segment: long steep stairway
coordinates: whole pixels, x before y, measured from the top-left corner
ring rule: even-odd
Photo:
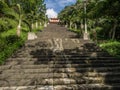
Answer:
[[[70,38],[73,33],[64,30],[65,28],[55,25],[50,25],[42,32],[38,33],[39,38],[33,41],[27,41],[24,46],[9,58],[8,58],[4,64],[0,66],[0,90],[120,90],[120,60],[116,58],[111,56],[106,52],[101,49],[95,44],[91,41],[85,41],[81,39],[74,38]],[[46,33],[50,35],[47,37],[43,37]],[[62,34],[67,34],[66,36],[62,36]],[[53,38],[51,34],[51,32],[53,34]],[[53,29],[56,27],[55,31]],[[54,33],[59,32],[59,34]],[[57,31],[57,30],[61,30],[61,31]]]

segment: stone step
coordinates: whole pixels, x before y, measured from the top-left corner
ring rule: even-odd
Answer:
[[[82,84],[80,85],[76,84],[73,84],[69,85],[43,85],[45,86],[39,85],[25,86],[18,86],[4,87],[0,87],[0,90],[17,90],[15,89],[20,90],[120,90],[120,84],[116,85],[111,85],[97,84]]]
[[[42,60],[40,61],[51,60],[62,60],[60,61],[65,60],[63,61],[68,60],[72,61],[73,59],[73,61],[77,60],[81,61],[82,59],[82,61],[86,60],[90,60],[93,61],[91,60],[96,61],[105,61],[106,63],[107,59],[109,61],[120,61],[119,59],[112,57],[87,57],[73,56],[60,56],[62,57],[58,56],[54,57],[56,56],[42,56],[36,57],[32,56],[34,57],[29,58],[31,57],[24,57],[26,58],[22,57],[10,58],[5,61],[8,62],[6,61],[11,61],[15,60],[15,61],[19,60],[22,61],[20,60],[24,61],[23,60],[27,61],[36,60],[40,60],[38,61]]]
[[[63,52],[60,52],[58,56],[61,55],[76,55],[74,56],[79,55],[83,56],[82,55],[84,56],[95,55],[102,56],[100,55],[105,56],[111,56],[106,52],[101,51],[95,52],[94,51],[92,52],[86,51],[88,52],[80,51],[73,51],[69,52],[71,51],[64,52],[66,51],[61,51]],[[33,51],[30,53],[31,52],[25,51],[20,51],[22,52],[17,52],[16,55],[28,55],[33,54],[32,52],[33,52],[35,51]],[[41,51],[42,53],[42,51],[47,52],[49,50],[44,49],[46,50],[39,50],[41,49],[37,50],[38,52],[34,55],[42,55]],[[52,51],[49,51],[48,55],[49,54],[52,55],[57,54]]]
[[[69,59],[63,59],[57,58],[59,59],[54,58],[56,59],[53,58],[49,59],[51,58],[44,59],[46,58],[41,59],[43,58],[15,58],[17,59],[13,58],[9,58],[11,59],[6,60],[5,64],[7,65],[11,65],[26,64],[47,64],[52,63],[50,64],[54,63],[52,64],[56,63],[61,64],[68,64],[66,63],[70,64],[68,63],[77,64],[92,64],[101,63],[105,64],[112,63],[120,63],[120,60],[116,60],[112,59],[109,60],[108,58],[107,60],[101,59],[102,60],[96,59],[88,59],[90,58],[83,59],[79,58],[81,59],[77,58],[71,59],[73,58]]]
[[[75,61],[71,60],[73,61],[69,60],[64,61],[62,60],[41,60],[33,59],[29,61],[30,60],[23,60],[19,59],[19,60],[8,61],[3,65],[0,66],[0,70],[2,67],[8,67],[4,65],[9,65],[7,66],[12,65],[37,65],[41,66],[42,65],[46,65],[44,64],[51,66],[49,65],[54,65],[58,66],[56,65],[61,66],[59,65],[63,66],[62,65],[66,66],[70,65],[73,66],[71,65],[76,66],[85,66],[83,65],[88,66],[97,66],[95,65],[102,66],[108,66],[106,65],[110,66],[111,64],[111,66],[118,65],[120,64],[120,61],[116,60],[73,60]]]
[[[84,45],[85,43],[89,43],[88,42],[92,44],[92,42],[90,41],[86,41],[86,42],[82,40],[76,39],[62,38],[55,38],[57,39],[61,39],[64,46],[65,45],[67,44],[65,43],[71,43],[77,45],[75,44]],[[31,44],[31,42],[26,42],[25,45],[26,47],[33,46],[38,46],[36,45],[40,46],[41,46],[41,45],[46,43],[47,44],[51,44],[50,41],[52,42],[54,40],[55,42],[55,39],[51,39],[47,40],[49,39],[45,40],[41,40],[40,38],[40,41],[34,42]],[[96,46],[95,43],[94,46]]]
[[[74,68],[74,66],[77,67],[79,66],[81,69],[82,65],[84,67],[94,67],[92,68],[96,67],[103,67],[101,66],[105,67],[106,66],[107,67],[112,66],[110,67],[119,66],[120,62],[114,62],[116,61],[112,62],[105,62],[107,63],[101,62],[94,62],[87,60],[85,61],[35,61],[34,65],[35,63],[35,65],[46,64],[48,65],[53,64],[53,65],[57,64],[63,64],[65,66],[72,66],[72,64]],[[74,65],[74,64],[78,64],[79,65]],[[113,64],[114,63],[116,64]],[[58,65],[56,65],[56,66],[57,66]],[[98,65],[99,66],[97,66],[97,65]]]
[[[116,67],[120,66],[120,63],[106,63],[108,64],[104,63],[97,63],[91,64],[93,63],[81,64],[83,63],[79,64],[73,64],[68,62],[67,64],[57,64],[59,63],[51,64],[52,63],[48,64],[50,63],[46,64],[32,65],[26,65],[28,64],[24,65],[17,65],[12,67],[12,69],[19,68],[17,69],[21,68],[25,69],[26,67],[26,69],[31,68],[35,69],[34,68],[36,69],[37,67],[38,69],[41,68],[48,68],[46,67],[52,68],[56,68],[54,67],[59,68],[72,68],[70,67],[79,68],[90,67],[94,67],[92,68],[97,67]]]
[[[5,65],[34,65],[35,63],[35,61],[21,61],[15,60],[17,61],[10,61],[12,62],[8,61],[10,62],[5,62]]]
[[[42,48],[44,47],[40,47],[34,46],[36,47],[30,48],[27,47],[22,50],[17,51],[13,54],[16,55],[20,55],[24,54],[28,55],[36,53],[38,56],[38,54],[40,55],[43,53],[41,52],[45,52],[48,53],[52,55],[53,54],[57,54],[58,52],[57,53],[55,52],[54,51],[55,48],[53,46],[53,50],[51,47]],[[99,56],[101,55],[108,56],[110,55],[105,51],[99,50],[95,51],[97,50],[90,51],[86,51],[81,48],[83,47],[79,47],[78,51],[77,49],[66,49],[68,50],[64,49],[60,52],[58,53],[61,54],[71,54],[75,55],[76,54],[80,54],[80,55],[84,54],[88,55],[95,54]]]
[[[92,72],[78,73],[77,72],[73,73],[53,73],[55,72],[51,73],[53,72],[47,73],[48,72],[44,73],[33,73],[29,74],[28,72],[28,74],[24,73],[13,73],[5,74],[7,73],[0,74],[0,79],[9,79],[7,78],[12,79],[10,78],[15,79],[20,79],[20,78],[25,79],[40,78],[44,79],[43,78],[45,79],[48,78],[84,78],[82,77],[94,78],[98,77],[103,78],[110,78],[108,79],[115,78],[120,78],[120,73],[118,72],[112,73],[114,72],[108,72],[102,73],[96,72]]]
[[[34,69],[45,68],[49,67],[50,68],[56,68],[54,67],[59,68],[72,68],[70,67],[79,68],[85,68],[89,67],[87,68],[91,67],[93,68],[96,67],[119,67],[120,65],[120,63],[115,63],[117,62],[113,63],[93,63],[89,62],[85,64],[86,63],[77,64],[73,64],[75,63],[69,62],[69,61],[63,64],[61,64],[57,63],[57,61],[53,63],[52,62],[48,62],[48,64],[30,64],[31,60],[29,63],[25,62],[27,63],[23,63],[12,66],[11,64],[1,66],[0,70],[11,69],[21,69],[19,68],[28,69]]]
[[[64,54],[65,53],[57,55],[57,57],[65,57],[63,56],[67,57],[71,56],[72,57],[109,57],[107,58],[112,57],[110,55],[102,52],[97,53],[93,52],[89,52],[85,53],[82,52],[78,53],[74,52],[76,53],[72,52],[74,53],[70,53]],[[52,54],[48,53],[49,54],[45,53],[42,53],[42,50],[40,53],[39,51],[36,53],[25,53],[25,52],[14,54],[16,55],[12,56],[13,58],[18,57],[29,57],[27,58],[32,57],[34,56],[35,57],[42,57],[40,58],[45,57],[55,57],[55,54],[51,53]],[[33,50],[33,52],[34,52],[34,51]]]
[[[0,71],[3,67],[4,70],[4,67],[9,67],[10,69],[10,66],[17,66],[15,67],[19,66],[23,66],[22,65],[25,67],[26,65],[26,68],[28,64],[28,67],[34,65],[32,66],[39,67],[60,67],[58,68],[63,67],[77,67],[75,68],[80,67],[108,67],[112,66],[110,67],[119,66],[120,64],[120,62],[115,61],[113,62],[104,62],[100,61],[102,62],[99,62],[95,61],[97,62],[93,61],[95,62],[87,60],[85,61],[23,61],[19,62],[21,61],[16,61],[6,62],[6,64],[5,65],[1,65],[0,67]]]
[[[94,78],[96,77],[93,78],[89,77],[73,78],[47,78],[43,79],[45,78],[41,78],[35,77],[37,78],[33,77],[35,78],[29,78],[31,79],[24,77],[26,78],[22,77],[24,78],[12,78],[4,79],[0,81],[0,86],[12,86],[16,85],[20,86],[27,85],[25,86],[34,85],[63,85],[78,84],[115,84],[120,83],[120,78],[108,78],[106,77],[107,78],[99,77]]]
[[[16,55],[11,57],[14,58],[27,58],[25,57],[32,58],[50,58],[48,57],[53,58],[53,57],[56,58],[65,58],[65,57],[69,59],[70,57],[73,58],[77,58],[81,59],[79,58],[85,59],[85,58],[98,59],[117,59],[109,56],[101,55],[103,56],[99,55],[101,56],[97,55],[91,55],[93,54],[89,55],[77,55],[79,56],[75,55],[71,56],[73,55],[67,55],[63,56],[63,55],[52,56],[44,55],[45,56],[39,55]]]
[[[7,73],[5,74],[10,73],[45,73],[46,72],[51,73],[49,72],[58,73],[72,73],[73,71],[73,73],[77,72],[81,73],[90,72],[102,72],[100,73],[105,72],[114,72],[112,73],[119,72],[120,71],[120,67],[113,67],[115,68],[111,67],[113,68],[109,67],[103,67],[91,68],[93,67],[85,68],[52,68],[47,67],[47,68],[33,69],[21,69],[23,68],[19,69],[10,69],[2,71],[2,73]]]
[[[26,61],[18,63],[20,62],[18,61],[11,61],[10,63],[6,63],[6,65],[4,65],[0,66],[0,70],[2,70],[14,68],[19,68],[17,69],[22,68],[34,68],[32,69],[41,68],[48,68],[46,67],[52,68],[56,68],[54,67],[59,68],[63,68],[61,67],[66,68],[72,68],[70,67],[77,68],[98,68],[96,67],[100,68],[98,67],[108,68],[106,67],[110,68],[108,67],[114,68],[115,67],[119,67],[120,63],[114,62],[114,65],[112,62],[106,63],[102,63],[90,62],[88,61],[84,62],[80,63],[82,62],[76,62],[78,61],[74,62],[69,61],[63,62],[65,61],[61,62],[63,61],[54,61],[56,62],[52,61],[42,61],[44,62],[40,61],[35,61],[37,62],[33,61],[28,61],[30,62]]]
[[[76,47],[75,48],[67,47],[63,47],[63,50],[60,52],[58,53],[71,54],[69,53],[73,54],[71,53],[75,54],[75,53],[79,54],[84,53],[82,54],[87,53],[85,54],[95,53],[96,52],[98,54],[103,54],[103,53],[107,55],[109,54],[107,52],[100,49],[88,50],[83,50],[83,47],[79,46],[77,48],[79,49],[75,49]],[[31,52],[37,52],[41,54],[42,51],[47,52],[51,52],[49,53],[54,54],[57,52],[52,51],[56,48],[54,47],[43,47],[36,46],[32,47],[26,47],[22,50],[16,51],[15,55],[16,54],[23,54],[21,53],[29,54]],[[67,48],[67,49],[66,50],[66,48]]]
[[[110,68],[115,67],[119,67],[120,65],[120,63],[115,63],[117,62],[113,63],[90,63],[92,62],[85,63],[81,63],[77,64],[76,62],[76,64],[72,62],[68,61],[67,61],[62,64],[56,61],[55,62],[51,62],[51,61],[45,64],[45,63],[38,64],[41,62],[35,62],[31,61],[27,62],[23,62],[19,63],[18,61],[13,61],[5,65],[2,65],[0,68],[0,72],[1,70],[12,69],[32,69],[47,68],[73,68],[71,67],[76,68],[98,68],[96,67],[100,68],[99,67],[107,68],[112,67]]]

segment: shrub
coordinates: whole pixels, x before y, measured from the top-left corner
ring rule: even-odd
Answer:
[[[1,37],[0,40],[0,52],[3,51],[5,46],[6,46],[5,42]]]
[[[5,60],[6,59],[11,56],[14,52],[15,51],[24,44],[25,41],[27,36],[27,32],[22,32],[21,37],[17,37],[16,33],[16,29],[12,29],[5,32],[1,32],[3,33],[0,35],[1,36],[0,39],[0,63],[3,63]]]
[[[12,20],[13,19],[4,18],[0,18],[0,32],[3,32],[8,30],[16,26],[16,21]]]
[[[7,44],[13,44],[21,39],[22,38],[20,38],[16,35],[10,35],[5,38]]]
[[[115,56],[119,56],[120,58],[120,42],[116,41],[108,41],[108,42],[100,44],[100,47],[107,51],[112,55]]]
[[[3,63],[4,63],[5,59],[6,59],[11,56],[14,52],[15,51],[23,45],[27,38],[27,34],[29,30],[26,28],[22,28],[21,32],[21,36],[19,37],[17,37],[16,33],[16,29],[14,29],[16,28],[5,31],[0,34],[0,64]],[[43,27],[38,27],[40,28],[33,31],[34,32],[36,32],[42,30]]]
[[[12,55],[14,52],[15,51],[24,44],[24,40],[20,38],[19,39],[15,38],[14,37],[14,40],[12,36],[11,40],[11,42],[9,37],[9,39],[7,38],[8,41],[3,41],[6,40],[5,38],[2,42],[4,43],[2,44],[0,44],[0,45],[4,47],[1,48],[0,46],[0,51],[1,49],[0,54],[0,63],[3,63],[5,59]],[[10,35],[10,37],[11,37],[11,36]]]

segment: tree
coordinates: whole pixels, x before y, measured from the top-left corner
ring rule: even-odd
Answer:
[[[85,16],[87,17],[87,21],[89,33],[90,31],[91,35],[93,31],[97,33],[97,37],[102,38],[100,37],[104,38],[113,39],[113,40],[115,39],[119,39],[120,37],[120,30],[119,32],[120,24],[120,11],[119,13],[120,7],[120,1],[118,0],[87,0],[87,10],[86,15],[84,14],[83,9],[84,9],[83,6],[83,0],[77,0],[77,2],[73,5],[65,7],[59,14],[60,15],[58,15],[61,21],[65,23],[65,22],[69,23],[71,20],[73,23],[73,24],[77,23],[77,28],[78,26],[81,31],[82,31],[83,34],[83,23],[85,22],[84,20]],[[79,27],[80,25],[82,27]]]
[[[45,10],[46,6],[44,4],[44,0],[4,0],[0,1],[0,23],[1,23],[0,27],[4,27],[2,25],[6,26],[4,25],[6,21],[6,20],[3,21],[3,19],[8,19],[7,20],[11,19],[11,21],[13,21],[18,22],[17,29],[17,35],[20,36],[20,35],[21,28],[23,24],[24,23],[28,26],[30,31],[32,31],[32,24],[35,24],[36,22],[36,29],[38,26],[38,21],[42,20],[40,21],[42,22],[44,17],[45,13],[44,13],[46,9]],[[8,23],[10,23],[9,21]],[[1,30],[3,30],[2,28]]]
[[[120,17],[119,19],[120,13],[119,11],[120,7],[120,1],[116,0],[112,1],[114,0],[103,0],[99,1],[101,0],[96,0],[96,2],[94,2],[94,8],[93,6],[89,12],[89,16],[91,16],[93,20],[94,19],[99,19],[101,22],[101,19],[104,19],[102,21],[105,21],[105,25],[109,27],[108,30],[109,31],[106,31],[107,36],[109,36],[109,38],[113,39],[117,38],[116,35],[117,37],[117,33],[119,33],[119,31],[115,31],[119,28],[119,23]],[[113,25],[112,27],[110,26]]]

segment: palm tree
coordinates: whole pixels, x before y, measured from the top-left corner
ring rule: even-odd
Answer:
[[[17,29],[17,36],[20,37],[21,31],[21,29],[24,22],[27,26],[28,26],[30,31],[32,31],[32,24],[36,23],[36,27],[38,27],[38,21],[42,20],[44,16],[43,15],[45,13],[41,12],[45,10],[42,8],[40,11],[40,7],[43,7],[44,6],[45,9],[44,3],[43,5],[44,2],[44,0],[3,0],[1,1],[0,2],[0,18],[1,16],[0,21],[0,27],[3,27],[1,23],[4,23],[2,22],[6,23],[6,20],[3,19],[8,19],[10,21],[9,19],[11,19],[11,21],[14,20],[12,21],[18,22]],[[40,18],[40,15],[42,15],[42,17]],[[9,25],[5,25],[3,26],[7,26]],[[5,29],[0,29],[3,30]]]
[[[17,29],[17,35],[19,38],[21,33],[21,29],[22,17],[22,12],[20,4],[17,4],[18,11],[19,13],[19,17]]]

